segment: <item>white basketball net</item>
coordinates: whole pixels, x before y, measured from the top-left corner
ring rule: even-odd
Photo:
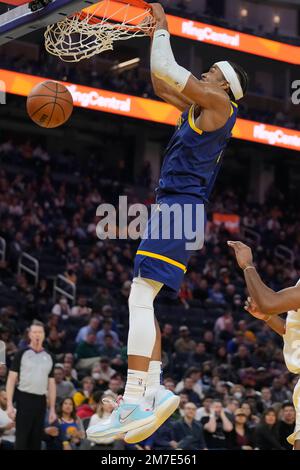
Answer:
[[[45,40],[45,47],[48,52],[59,57],[66,62],[78,62],[108,50],[113,50],[113,42],[121,40],[127,40],[133,37],[141,37],[150,35],[154,28],[155,24],[154,18],[150,15],[150,8],[134,16],[130,10],[131,6],[129,4],[119,3],[120,7],[109,16],[110,12],[110,3],[117,3],[110,0],[103,0],[92,13],[87,13],[83,15],[79,12],[55,24],[48,26],[44,34]],[[124,19],[120,23],[120,16]],[[114,20],[118,17],[118,21]]]

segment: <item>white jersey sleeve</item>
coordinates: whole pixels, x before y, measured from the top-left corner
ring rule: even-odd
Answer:
[[[287,316],[286,323],[286,333],[283,337],[284,341],[284,347],[283,352],[285,360],[286,365],[289,371],[296,374],[300,374],[300,308],[296,311],[289,311]],[[300,283],[300,279],[297,284],[298,286]]]

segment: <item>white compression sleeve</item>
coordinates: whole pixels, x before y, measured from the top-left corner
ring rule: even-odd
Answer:
[[[184,89],[191,75],[189,71],[177,64],[170,43],[170,35],[167,30],[159,29],[154,34],[151,55],[151,71],[156,77],[164,81],[180,92]]]
[[[156,296],[163,285],[158,282],[144,279],[144,278],[139,277],[133,279],[133,281],[129,298],[129,323],[128,346],[128,355],[141,356],[151,358],[156,337],[156,331],[154,317],[154,310],[153,303]]]

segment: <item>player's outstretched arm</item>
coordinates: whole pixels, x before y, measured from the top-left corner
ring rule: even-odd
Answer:
[[[184,96],[189,102],[197,104],[202,108],[216,111],[216,127],[220,127],[226,122],[230,115],[231,109],[230,100],[228,95],[225,90],[216,85],[198,80],[192,73],[177,63],[174,56],[170,42],[170,35],[168,31],[168,25],[166,16],[162,6],[159,4],[151,4],[154,16],[156,20],[156,30],[153,35],[151,57],[151,69],[152,75],[168,85],[170,93],[179,93]]]
[[[253,316],[253,317],[265,322],[271,329],[281,336],[285,335],[286,331],[286,321],[279,316],[277,315],[270,315],[264,314],[259,311],[258,307],[255,302],[250,298],[252,297],[248,297],[247,301],[245,303],[245,310]]]
[[[228,245],[234,249],[238,264],[243,271],[248,290],[251,297],[257,305],[259,309],[263,314],[272,315],[280,314],[292,310],[298,310],[300,307],[300,285],[282,290],[277,293],[265,285],[257,272],[253,262],[253,257],[251,249],[246,245],[238,241],[229,241]]]

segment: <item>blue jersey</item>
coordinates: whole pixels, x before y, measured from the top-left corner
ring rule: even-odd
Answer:
[[[202,131],[196,127],[194,118],[195,108],[195,104],[181,115],[177,128],[167,147],[159,181],[159,186],[156,191],[159,196],[166,194],[189,194],[201,197],[204,201],[208,201],[211,192],[221,165],[224,151],[231,137],[232,130],[235,124],[237,117],[237,105],[232,102],[231,114],[225,125],[221,128],[213,132]]]

